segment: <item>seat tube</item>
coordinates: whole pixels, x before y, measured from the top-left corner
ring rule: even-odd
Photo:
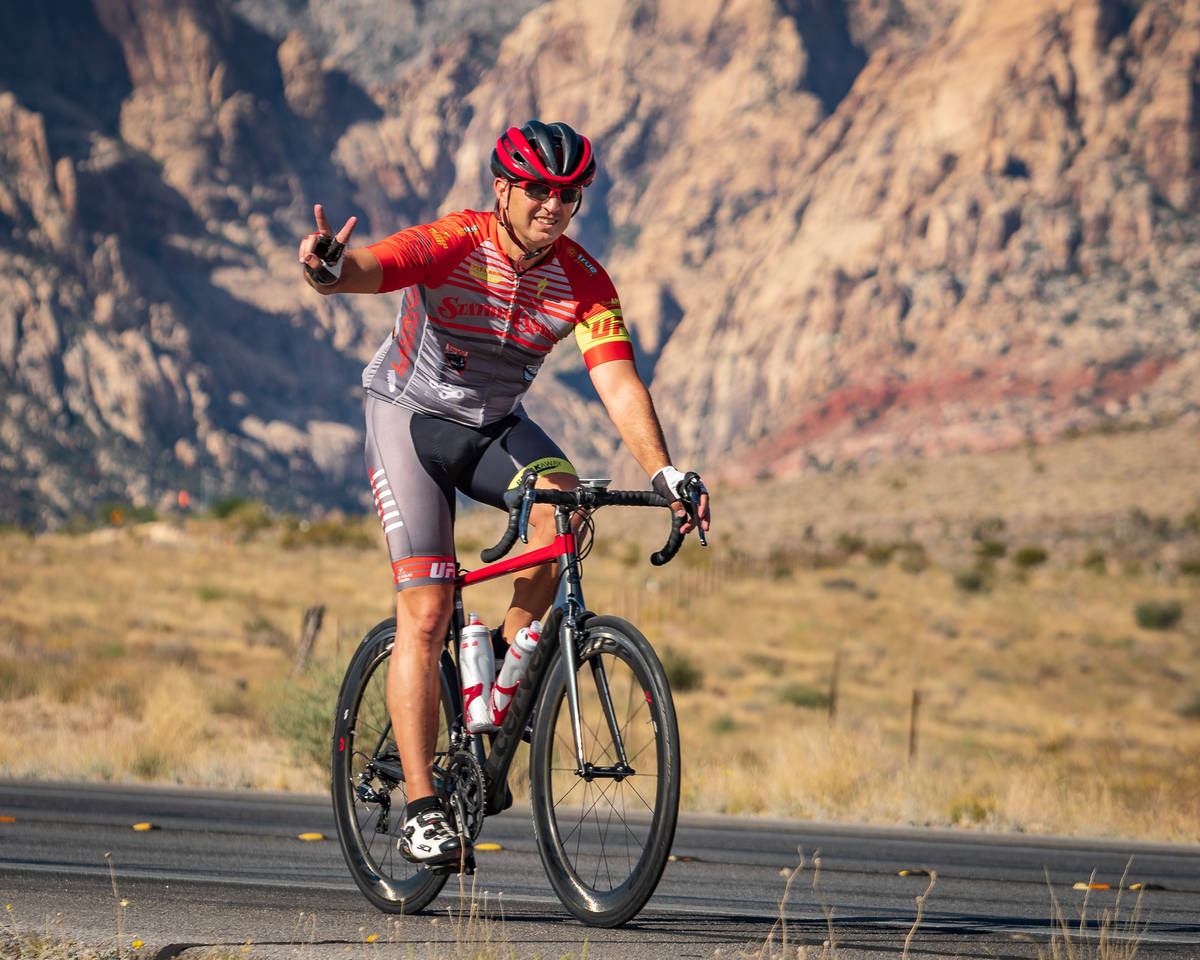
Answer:
[[[576,642],[579,615],[584,609],[577,554],[574,549],[559,557],[560,567],[565,571],[558,601],[564,606],[560,630],[560,642],[565,673],[568,707],[574,742],[578,771],[582,773],[584,766],[578,680],[577,676],[578,660]],[[557,507],[556,512],[556,529],[559,534],[571,534],[571,510],[565,507]]]

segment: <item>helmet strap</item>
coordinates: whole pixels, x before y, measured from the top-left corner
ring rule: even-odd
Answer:
[[[514,230],[508,217],[507,204],[502,208],[498,197],[496,203],[496,216],[512,241],[523,252],[520,262],[535,259],[547,250],[549,246],[531,250],[519,239]],[[506,198],[511,195],[511,191],[514,184],[509,180]]]

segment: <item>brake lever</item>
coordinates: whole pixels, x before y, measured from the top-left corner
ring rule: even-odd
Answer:
[[[705,533],[699,522],[699,508],[701,492],[703,488],[699,475],[694,472],[689,472],[685,477],[681,487],[686,492],[688,500],[692,504],[691,517],[696,520],[696,529],[700,544],[703,548],[708,545]]]
[[[529,482],[525,483],[525,491],[522,500],[519,522],[519,536],[523,544],[528,544],[528,523],[532,505],[533,505],[533,496],[534,486],[532,481],[536,478],[531,477]]]

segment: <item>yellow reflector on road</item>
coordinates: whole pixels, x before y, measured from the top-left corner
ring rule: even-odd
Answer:
[[[302,833],[298,835],[298,839],[305,841],[319,841],[324,839],[323,834],[315,832],[308,832],[306,833]]]

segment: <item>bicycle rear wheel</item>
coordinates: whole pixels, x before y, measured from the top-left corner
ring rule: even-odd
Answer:
[[[577,660],[584,767],[577,760],[566,690],[566,674],[561,653],[557,654],[539,698],[530,758],[532,799],[536,841],[550,882],[567,909],[585,924],[614,927],[636,915],[654,892],[667,861],[676,826],[680,785],[678,728],[669,686],[661,664],[649,643],[634,626],[618,618],[596,617],[586,620]]]
[[[386,620],[368,632],[349,664],[337,703],[332,750],[332,798],[340,844],[355,883],[372,904],[386,913],[414,913],[424,908],[441,891],[449,874],[405,861],[397,849],[407,797],[405,783],[388,713],[386,699],[386,677],[395,634],[395,620]],[[449,729],[454,715],[444,654],[440,719],[434,759],[435,766],[445,766],[449,753]]]

